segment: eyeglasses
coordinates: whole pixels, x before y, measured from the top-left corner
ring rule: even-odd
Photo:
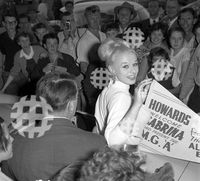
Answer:
[[[5,21],[5,24],[9,25],[12,26],[10,25],[14,25],[18,22],[16,21]]]

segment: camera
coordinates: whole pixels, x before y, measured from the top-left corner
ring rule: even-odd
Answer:
[[[64,25],[65,25],[65,29],[68,30],[72,29],[71,28],[71,26],[70,21],[66,21]]]

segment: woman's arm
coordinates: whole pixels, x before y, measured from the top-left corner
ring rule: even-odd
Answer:
[[[135,94],[135,99],[129,110],[125,115],[121,121],[120,121],[118,125],[119,127],[125,134],[129,135],[133,132],[132,131],[134,125],[134,122],[137,118],[139,111],[145,100],[148,92],[149,87],[146,87],[150,85],[152,81],[151,79],[148,79],[141,82],[136,89]]]
[[[184,78],[186,75],[186,73],[188,69],[189,61],[185,61],[185,63],[184,61],[181,68],[180,81],[182,83]]]
[[[137,134],[133,132],[136,131],[134,128],[135,128],[136,123],[137,121],[137,127],[139,127],[138,124],[143,124],[147,122],[150,119],[149,114],[144,115],[141,119],[141,120],[137,120],[138,116],[144,101],[146,99],[148,88],[146,90],[145,88],[148,84],[149,86],[151,82],[152,81],[148,79],[140,83],[136,89],[135,93],[134,102],[133,101],[130,105],[129,103],[129,108],[117,124],[111,130],[108,125],[105,131],[105,136],[107,141],[109,145],[118,145],[127,143],[131,136]],[[117,115],[117,111],[120,111],[120,106],[122,111],[123,111],[123,105],[126,104],[126,100],[122,100],[122,103],[118,102],[118,108],[119,108],[116,112]],[[111,117],[109,120],[108,118],[108,124],[109,126],[109,122],[113,121]],[[138,144],[138,140],[137,143],[135,141],[134,144]],[[107,128],[108,130],[109,128],[109,134],[108,132]],[[140,130],[136,130],[138,131],[140,131]]]
[[[192,88],[194,87],[195,83],[194,79],[196,70],[198,67],[197,63],[198,59],[198,56],[194,57],[193,56],[193,60],[191,60],[191,63],[190,63],[187,71],[185,76],[183,80],[182,86],[180,91],[180,95],[179,96],[180,100],[184,100],[188,95]]]

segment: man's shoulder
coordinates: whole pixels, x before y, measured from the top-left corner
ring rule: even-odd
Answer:
[[[146,19],[136,22],[135,24],[150,24],[150,19],[148,19],[150,18]]]
[[[5,40],[9,37],[8,36],[7,32],[4,32],[0,34],[0,42],[3,43],[4,42],[5,44]]]
[[[2,33],[1,32],[0,37],[4,37],[7,36],[7,32],[6,31]]]
[[[65,32],[61,31],[57,33],[58,38],[61,39],[59,38],[64,38],[64,33]]]
[[[104,137],[104,136],[94,133],[83,130],[77,128],[77,133],[78,131],[77,135],[79,138],[80,143],[85,144],[86,144],[88,148],[101,148],[105,146],[106,144],[107,146],[107,143]]]
[[[73,61],[72,60],[74,61],[74,58],[70,55],[66,53],[61,53],[62,58],[67,61],[71,61],[69,60]]]

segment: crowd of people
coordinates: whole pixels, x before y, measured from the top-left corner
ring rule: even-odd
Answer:
[[[152,80],[155,80],[186,104],[196,113],[200,113],[200,64],[199,60],[200,38],[200,19],[193,8],[182,8],[177,0],[167,0],[164,9],[164,14],[160,12],[160,4],[159,0],[148,1],[149,18],[138,22],[133,21],[138,15],[133,5],[128,2],[124,2],[120,5],[112,9],[115,14],[115,21],[102,25],[100,7],[96,5],[87,6],[84,13],[87,24],[81,27],[77,26],[73,13],[74,5],[73,0],[66,0],[62,8],[57,9],[56,0],[53,6],[54,17],[60,20],[60,26],[53,26],[48,21],[49,16],[47,12],[46,1],[41,1],[37,9],[18,15],[12,10],[5,11],[2,18],[3,31],[0,35],[0,82],[1,94],[9,94],[20,98],[26,96],[25,102],[32,100],[32,95],[36,95],[36,99],[41,102],[43,97],[52,109],[50,115],[44,115],[44,119],[54,119],[51,128],[42,135],[34,134],[35,138],[26,137],[30,130],[36,128],[46,129],[47,125],[42,124],[42,120],[35,120],[31,128],[22,135],[20,131],[9,134],[4,122],[0,119],[0,156],[2,163],[2,168],[0,174],[0,180],[29,181],[43,180],[60,181],[75,180],[86,181],[108,181],[139,181],[162,180],[172,181],[174,177],[173,169],[168,162],[154,173],[149,173],[142,167],[145,163],[145,157],[139,148],[142,137],[143,126],[150,120],[150,113],[144,105]],[[31,107],[24,105],[22,113],[33,116],[33,107],[45,106],[39,103]],[[73,122],[78,111],[88,116]],[[27,116],[21,126],[27,126],[32,119]],[[87,124],[88,117],[92,117],[92,126]],[[86,125],[81,126],[80,120]],[[39,108],[39,114],[44,113]]]

